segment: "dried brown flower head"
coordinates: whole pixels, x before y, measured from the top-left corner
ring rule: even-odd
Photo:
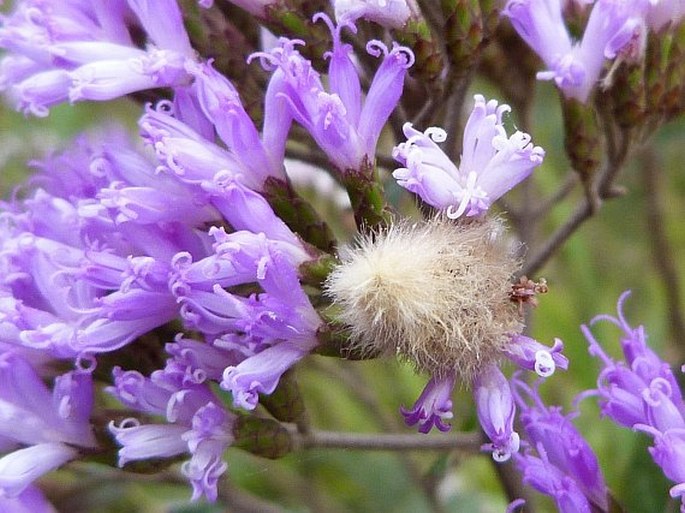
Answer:
[[[327,293],[339,308],[338,319],[350,327],[353,342],[359,350],[398,356],[414,364],[419,369],[440,376],[454,370],[466,383],[482,365],[498,359],[501,351],[510,341],[510,335],[522,331],[521,319],[516,305],[510,299],[512,276],[520,266],[505,238],[503,224],[497,219],[475,220],[455,223],[444,218],[411,223],[404,221],[362,238],[353,246],[343,248],[340,252],[341,263],[330,275],[326,284]]]

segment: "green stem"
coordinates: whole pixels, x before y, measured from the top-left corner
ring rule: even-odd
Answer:
[[[310,204],[300,196],[296,192],[287,181],[271,177],[265,181],[263,194],[277,215],[294,231],[299,234],[302,239],[319,249],[327,253],[332,253],[335,246],[335,239],[330,229]]]
[[[391,218],[391,211],[386,203],[382,185],[378,177],[375,165],[365,159],[359,170],[349,169],[342,173],[341,178],[350,198],[357,226],[360,231],[367,231],[381,225],[388,224]]]

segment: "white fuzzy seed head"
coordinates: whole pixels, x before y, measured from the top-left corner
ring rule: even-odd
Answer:
[[[352,343],[361,351],[395,354],[415,365],[417,369],[440,376],[455,370],[466,384],[481,366],[497,359],[513,333],[519,333],[523,327],[516,306],[510,301],[511,279],[519,264],[508,244],[504,240],[502,223],[497,219],[470,221],[456,224],[442,217],[422,222],[403,222],[362,238],[355,246],[343,248],[340,253],[341,264],[331,273],[326,283],[326,291],[338,307],[337,318],[351,329]]]

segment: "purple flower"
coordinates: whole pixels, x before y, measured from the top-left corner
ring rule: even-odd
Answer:
[[[166,344],[165,348],[167,353],[173,357],[174,366],[182,376],[181,381],[185,384],[199,384],[209,381],[220,382],[224,371],[227,367],[237,364],[252,353],[246,345],[240,344],[233,348],[223,347],[221,343],[216,341],[212,344],[206,343],[191,339],[185,338],[179,333],[173,343]]]
[[[90,412],[92,405],[92,384],[91,376],[92,368],[81,368],[56,378],[53,392],[48,389],[29,363],[11,352],[0,355],[0,398],[2,422],[0,426],[0,436],[14,440],[19,443],[30,444],[45,442],[62,442],[84,447],[94,447],[95,441],[89,423]]]
[[[4,496],[13,497],[19,495],[33,482],[45,474],[78,457],[79,452],[72,447],[61,443],[51,442],[53,443],[41,443],[25,448],[14,451],[0,459],[0,489]]]
[[[417,8],[411,1],[405,0],[333,0],[336,21],[341,25],[353,23],[359,18],[363,18],[374,22],[385,27],[398,29],[403,27],[407,22],[412,14],[412,9]]]
[[[20,238],[22,245],[21,251],[14,255],[32,279],[11,284],[13,295],[21,301],[21,340],[27,346],[47,350],[58,357],[73,357],[84,351],[99,352],[112,350],[128,343],[136,337],[175,317],[177,310],[173,297],[168,291],[165,283],[150,279],[150,275],[135,266],[138,262],[109,254],[77,248],[28,234],[22,234]],[[104,277],[115,277],[115,281],[103,285]],[[103,289],[109,289],[111,293],[103,295]],[[137,271],[139,275],[137,281],[133,276]]]
[[[130,0],[126,2],[112,1],[102,5],[85,2],[78,3],[44,2],[25,0],[17,3],[14,13],[4,19],[0,34],[0,46],[9,52],[0,65],[0,86],[20,111],[46,117],[51,106],[69,99],[73,102],[86,99],[107,100],[145,89],[184,85],[191,81],[184,67],[187,60],[195,58],[182,22],[181,13],[175,0]],[[135,31],[130,31],[129,19],[135,16],[148,43],[146,50],[136,47],[133,42]]]
[[[685,430],[681,429],[672,429],[662,433],[643,427],[641,429],[654,436],[654,446],[649,448],[649,451],[657,465],[662,468],[665,476],[678,484],[672,487],[669,494],[674,498],[680,498],[685,506]]]
[[[236,416],[223,408],[220,399],[213,394],[207,385],[187,382],[177,370],[176,362],[171,358],[164,370],[155,371],[148,379],[136,371],[124,371],[114,368],[114,386],[106,389],[127,406],[147,414],[164,416],[167,424],[142,424],[134,418],[126,419],[118,425],[110,422],[110,429],[121,446],[119,453],[119,465],[123,466],[130,461],[154,458],[166,458],[189,452],[192,457],[182,465],[182,471],[193,486],[192,500],[197,500],[203,495],[212,501],[216,500],[218,478],[227,470],[227,465],[223,460],[223,452],[233,441],[232,429]]]
[[[554,346],[550,348],[529,337],[522,335],[515,335],[504,350],[504,354],[521,368],[535,372],[542,377],[549,377],[554,373],[557,367],[566,370],[568,367],[568,358],[562,354],[564,344],[559,338],[555,339]]]
[[[493,459],[498,462],[508,461],[512,455],[518,452],[520,445],[520,438],[518,433],[514,431],[513,426],[516,408],[509,383],[496,365],[493,364],[478,374],[474,382],[474,400],[476,404],[478,419],[483,430],[492,443],[485,444],[482,448],[492,453]]]
[[[93,400],[92,375],[93,363],[88,368],[82,367],[85,360],[79,362],[76,370],[56,378],[54,388],[51,392],[27,361],[12,352],[0,354],[0,445],[7,448],[21,444],[28,447],[16,450],[0,458],[0,495],[15,496],[19,494],[37,478],[80,455],[76,447],[93,448],[96,444],[89,420]]]
[[[54,513],[56,511],[46,499],[40,490],[34,486],[29,486],[23,490],[20,494],[15,497],[0,497],[0,510],[6,513]]]
[[[146,112],[139,121],[142,139],[153,148],[159,161],[158,171],[170,174],[186,184],[193,185],[211,184],[215,176],[221,172],[220,177],[239,177],[248,187],[258,190],[263,182],[257,176],[253,176],[241,162],[238,156],[214,143],[175,116],[175,106],[168,101],[161,101],[155,107],[147,106]]]
[[[616,317],[605,315],[596,316],[590,324],[603,320],[611,322],[621,329],[620,343],[625,360],[616,362],[606,354],[586,324],[581,327],[588,341],[590,353],[601,360],[603,367],[599,377],[597,390],[586,394],[598,395],[601,412],[620,425],[644,432],[653,437],[654,445],[648,449],[654,460],[662,469],[666,477],[677,483],[671,490],[671,497],[680,497],[685,509],[685,426],[685,406],[679,386],[668,364],[662,361],[646,344],[646,334],[643,326],[632,328],[623,315],[623,304],[631,292],[626,291],[619,298]]]
[[[548,460],[544,447],[540,445],[537,450],[541,457],[534,456],[529,453],[515,455],[514,460],[517,467],[523,476],[523,482],[553,499],[560,513],[591,513],[592,509],[588,499],[578,485],[571,477],[567,476]]]
[[[549,70],[538,73],[538,79],[553,80],[566,96],[585,103],[597,83],[606,59],[615,59],[619,53],[632,58],[640,56],[644,49],[646,34],[643,17],[645,2],[641,0],[632,1],[598,0],[595,4],[580,42],[573,42],[562,18],[562,5],[560,0],[509,0],[503,12],[507,16],[518,33],[543,60]]]
[[[413,406],[412,410],[408,410],[402,407],[401,412],[404,417],[407,425],[412,426],[419,424],[419,432],[424,433],[428,433],[434,426],[441,431],[445,432],[451,428],[450,424],[444,422],[453,418],[451,397],[457,376],[453,373],[442,378],[432,377],[425,387],[422,393]]]
[[[401,95],[406,71],[413,63],[414,57],[409,49],[395,44],[390,50],[379,41],[368,42],[367,51],[377,57],[383,55],[384,59],[376,73],[363,103],[359,76],[351,58],[352,47],[342,43],[340,32],[345,25],[334,26],[326,15],[320,14],[314,18],[323,20],[327,23],[333,36],[333,50],[327,54],[330,61],[329,68],[330,92],[325,91],[319,75],[312,66],[296,49],[296,45],[303,44],[300,40],[280,39],[280,45],[269,53],[261,52],[253,54],[253,58],[258,57],[265,69],[273,71],[266,95],[266,111],[293,119],[305,127],[339,171],[358,170],[366,163],[373,163],[375,159],[375,147],[381,131]],[[271,122],[280,127],[285,126],[288,122],[282,118],[273,118]]]
[[[502,122],[502,115],[510,110],[508,105],[498,105],[496,100],[486,101],[482,95],[476,95],[474,108],[464,129],[463,152],[459,168],[453,164],[436,143],[445,141],[446,133],[441,128],[431,127],[422,133],[414,129],[410,123],[403,125],[407,141],[393,148],[393,157],[406,167],[396,169],[393,174],[400,185],[420,196],[425,202],[439,209],[445,209],[448,217],[455,219],[463,215],[476,216],[484,212],[499,198],[531,174],[533,168],[541,164],[544,157],[544,151],[539,147],[533,146],[529,135],[519,130],[508,138]]]
[[[292,262],[299,264],[310,258],[296,234],[278,217],[263,196],[251,190],[239,181],[227,177],[223,179],[216,179],[212,185],[207,184],[205,188],[211,195],[211,201],[235,230],[247,231],[257,234],[263,234],[274,247],[278,247],[280,251],[290,256]],[[224,245],[219,241],[223,238],[220,230],[210,230],[210,234],[217,238],[216,250],[220,252],[222,247],[231,247],[230,243]]]
[[[274,124],[265,125],[263,142],[239,101],[232,85],[220,76],[208,65],[203,66],[195,64],[190,68],[197,77],[194,87],[199,103],[198,107],[203,111],[201,119],[209,122],[210,133],[202,134],[181,119],[182,111],[177,112],[177,106],[165,101],[159,102],[154,109],[149,105],[139,122],[142,137],[154,150],[159,161],[158,171],[168,174],[187,185],[198,186],[197,190],[214,197],[222,195],[222,188],[225,184],[237,182],[254,191],[261,191],[266,180],[271,177],[284,180],[283,157],[287,130],[275,130]],[[215,128],[229,148],[219,147],[214,141]]]
[[[178,274],[172,278],[171,289],[181,306],[181,315],[187,326],[212,336],[218,336],[222,333],[239,331],[255,337],[284,340],[299,340],[304,338],[308,347],[321,322],[299,284],[295,266],[302,262],[301,255],[295,252],[295,256],[283,250],[292,249],[289,245],[271,241],[263,235],[255,235],[248,232],[235,232],[227,235],[222,229],[211,230],[217,241],[213,248],[217,254],[192,264],[185,253],[178,254],[174,261]],[[227,292],[223,287],[256,282],[262,286],[264,293],[246,298]]]
[[[655,31],[659,31],[665,26],[678,23],[685,14],[685,4],[680,0],[649,0],[647,4],[647,11],[646,20],[649,28]]]
[[[267,348],[247,358],[237,365],[226,368],[220,386],[224,389],[232,392],[234,406],[249,410],[253,410],[257,405],[259,399],[258,394],[271,394],[276,388],[283,373],[304,357],[312,347],[306,348],[287,342],[283,342]]]
[[[269,394],[274,391],[282,374],[312,350],[318,343],[316,334],[323,323],[299,284],[295,270],[283,255],[275,252],[272,256],[272,264],[268,266],[264,278],[260,282],[265,293],[256,298],[253,304],[255,309],[254,322],[241,328],[256,344],[255,354],[248,357],[237,365],[225,368],[220,386],[231,391],[235,405],[252,410],[256,405],[259,393]]]
[[[3,218],[11,224],[0,242],[0,266],[7,271],[0,275],[0,287],[15,301],[9,321],[13,324],[23,345],[46,351],[59,358],[71,358],[84,351],[99,352],[116,349],[177,316],[179,307],[168,285],[174,256],[182,250],[199,260],[208,255],[209,237],[201,230],[208,223],[222,221],[222,215],[211,204],[209,195],[198,187],[193,188],[172,176],[156,175],[154,164],[115,132],[110,143],[80,141],[76,148],[45,160],[37,165],[41,172],[32,180],[45,188],[1,206]]]
[[[531,454],[516,459],[517,465],[525,475],[537,475],[540,466],[545,467],[549,473],[547,488],[554,491],[570,479],[574,485],[568,484],[568,490],[578,490],[592,503],[606,511],[608,507],[607,489],[596,457],[588,444],[570,420],[577,414],[563,415],[560,407],[549,407],[544,404],[538,392],[537,386],[531,387],[515,376],[512,380],[513,396],[520,410],[519,418],[525,433],[527,442],[537,450],[539,458],[531,459]],[[541,489],[545,471],[540,469],[543,473],[535,478],[540,481],[541,488],[534,485],[537,489],[554,496],[553,494]],[[556,504],[561,508],[559,499]]]
[[[616,362],[606,354],[588,327],[584,325],[580,327],[589,343],[589,353],[601,359],[603,366],[598,378],[597,394],[602,412],[616,422],[627,427],[632,427],[636,424],[644,424],[652,426],[660,431],[672,427],[680,427],[683,423],[683,415],[685,408],[680,389],[670,367],[657,356],[646,344],[646,335],[643,325],[633,329],[625,319],[622,311],[624,303],[630,293],[625,291],[618,300],[618,317],[601,315],[594,318],[590,324],[603,320],[613,323],[623,331],[620,340],[625,360]]]
[[[194,78],[193,91],[204,114],[213,124],[217,132],[228,148],[237,158],[249,174],[255,177],[262,183],[269,177],[285,179],[283,163],[287,133],[290,126],[290,119],[286,116],[265,112],[264,131],[262,138],[244,108],[235,87],[224,77],[215,71],[210,64],[200,64],[190,61],[186,67]]]

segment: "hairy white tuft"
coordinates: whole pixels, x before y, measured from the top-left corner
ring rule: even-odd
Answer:
[[[510,335],[521,331],[522,325],[516,306],[510,301],[511,279],[519,264],[508,244],[504,243],[503,226],[498,219],[471,221],[456,224],[442,217],[414,223],[403,222],[364,237],[353,246],[340,250],[341,263],[330,275],[326,284],[327,293],[338,307],[337,318],[351,329],[353,343],[362,351],[396,354],[413,363],[418,369],[441,375],[454,370],[466,383],[482,365],[496,360],[510,339]]]

